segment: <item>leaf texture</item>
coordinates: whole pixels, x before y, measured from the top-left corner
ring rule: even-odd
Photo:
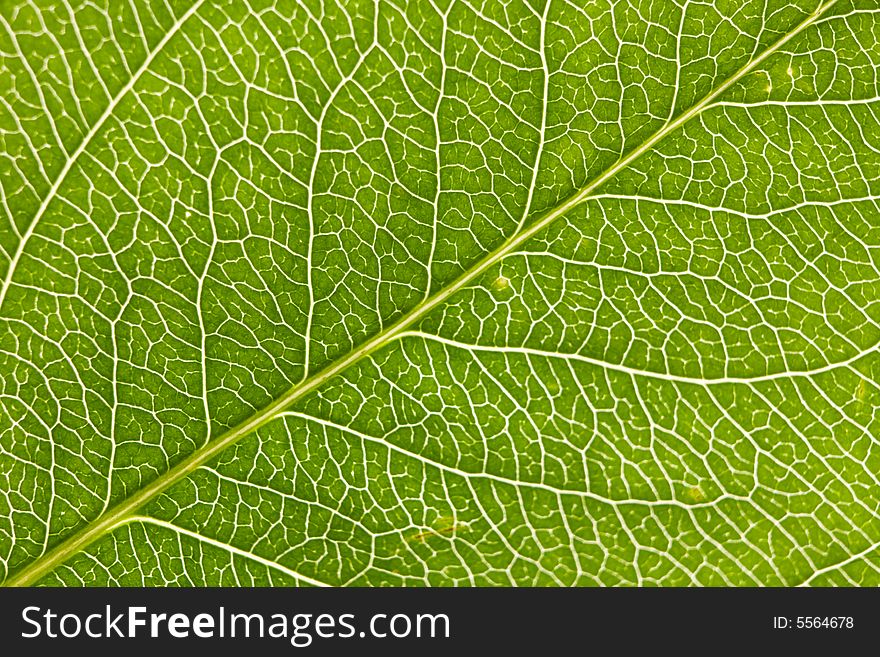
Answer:
[[[875,0],[483,0],[125,0],[15,0],[0,9],[0,578],[13,585],[812,585],[880,583],[880,11]]]

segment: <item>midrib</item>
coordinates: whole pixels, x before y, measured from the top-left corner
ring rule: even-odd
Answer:
[[[734,84],[748,74],[792,39],[815,22],[838,1],[829,0],[789,32],[714,89],[688,110],[658,130],[639,146],[596,177],[567,200],[510,238],[449,285],[425,300],[396,322],[373,337],[357,349],[290,389],[286,394],[245,421],[195,452],[131,496],[109,509],[89,525],[66,539],[5,582],[4,586],[26,586],[35,582],[73,555],[124,522],[142,506],[177,482],[183,479],[237,441],[272,420],[285,408],[392,341],[413,324],[441,305],[453,295],[467,286],[560,217],[592,195],[597,189],[649,151],[662,140],[696,116]]]

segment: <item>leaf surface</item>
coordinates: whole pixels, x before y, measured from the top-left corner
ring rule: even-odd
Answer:
[[[781,0],[509,2],[359,0],[326,2],[131,0],[125,3],[39,0],[0,7],[0,578],[15,585],[284,585],[879,584],[880,580],[880,361],[880,79],[880,10],[874,0]]]

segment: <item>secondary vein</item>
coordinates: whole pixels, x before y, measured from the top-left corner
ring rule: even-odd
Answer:
[[[0,308],[1,310],[19,261],[24,252],[25,247],[51,202],[56,197],[63,182],[78,160],[121,102],[150,67],[157,56],[205,1],[197,0],[176,22],[152,51],[148,55],[140,67],[126,84],[110,102],[75,150],[68,158],[19,241],[9,263],[8,270],[0,288]]]

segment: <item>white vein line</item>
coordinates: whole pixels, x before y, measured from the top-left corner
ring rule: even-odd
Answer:
[[[876,207],[880,201],[880,195],[872,195],[824,201],[805,201],[786,206],[771,209],[764,213],[743,211],[736,208],[717,205],[709,205],[685,199],[667,199],[636,194],[623,194],[603,193],[591,196],[588,201],[601,201],[606,200],[637,203],[642,202],[662,206],[682,206],[716,214],[725,213],[747,219],[768,219],[781,214],[794,213],[810,208],[832,208],[840,206],[849,206],[872,202]]]
[[[840,570],[851,564],[859,561],[868,556],[872,553],[880,549],[880,544],[872,544],[868,548],[850,556],[843,560],[829,565],[815,571],[806,579],[797,586],[803,587],[810,586],[813,581],[825,574]]]
[[[468,480],[485,480],[506,486],[544,491],[558,497],[574,497],[588,500],[614,507],[680,508],[689,511],[694,509],[715,508],[721,502],[731,500],[754,504],[754,500],[749,496],[724,493],[702,502],[686,502],[675,499],[651,499],[624,498],[618,499],[600,495],[589,490],[581,490],[562,488],[538,481],[519,480],[486,471],[478,472],[464,470],[427,457],[399,446],[389,440],[362,433],[352,428],[329,420],[295,411],[284,411],[275,418],[292,418],[315,423],[325,428],[338,431],[357,438],[362,441],[379,445],[392,452],[404,457],[412,459],[427,467]]]
[[[399,339],[410,337],[440,343],[450,347],[467,351],[500,354],[510,354],[576,361],[638,377],[658,379],[678,383],[701,385],[742,384],[750,384],[792,378],[808,378],[852,365],[861,359],[880,349],[880,344],[875,345],[856,354],[845,360],[828,364],[811,370],[793,371],[784,371],[750,377],[725,377],[709,378],[691,377],[639,369],[579,354],[554,352],[526,347],[498,346],[488,346],[462,342],[419,331],[405,331],[395,336]]]
[[[67,160],[20,240],[10,261],[0,292],[0,310],[2,307],[19,261],[23,254],[25,247],[49,205],[56,196],[62,184],[82,153],[87,149],[90,143],[126,96],[152,64],[156,57],[202,4],[205,0],[198,1],[175,23],[145,60],[141,66],[108,105],[105,110]]]
[[[437,186],[434,199],[433,208],[431,245],[426,269],[427,277],[424,300],[430,298],[433,282],[433,269],[437,242],[441,195],[443,190],[442,180],[443,168],[441,159],[442,141],[440,126],[440,113],[443,101],[446,95],[447,75],[446,52],[447,36],[449,31],[448,20],[448,15],[455,3],[454,0],[445,13],[437,12],[442,16],[443,22],[440,49],[440,56],[441,76],[437,102],[432,114],[435,143],[435,166],[437,173]]]
[[[540,18],[540,39],[539,50],[543,75],[542,88],[541,116],[540,125],[538,129],[538,141],[527,198],[523,208],[523,211],[517,226],[517,232],[521,231],[531,212],[535,191],[538,186],[538,179],[540,171],[540,166],[543,159],[546,141],[548,108],[550,102],[549,89],[551,73],[546,54],[546,32],[551,5],[554,0],[546,0],[544,11]]]
[[[135,523],[149,524],[167,529],[226,551],[230,553],[256,562],[268,568],[274,569],[302,582],[318,587],[328,587],[329,585],[294,571],[278,563],[247,551],[183,528],[168,522],[146,516],[132,516],[119,523],[118,528]]]
[[[803,101],[779,100],[767,100],[750,102],[728,101],[718,101],[706,107],[706,110],[723,107],[747,109],[769,107],[809,107],[821,108],[831,106],[839,106],[848,107],[865,105],[869,105],[880,101],[880,96],[865,98],[839,99],[822,99]]]

